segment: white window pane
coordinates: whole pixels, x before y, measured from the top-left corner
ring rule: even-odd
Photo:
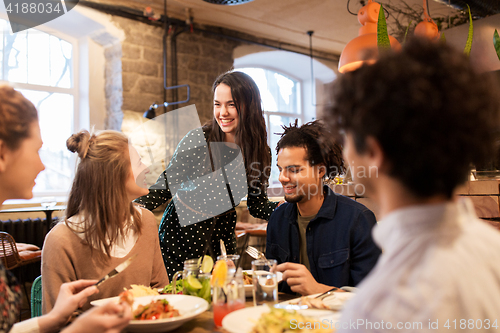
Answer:
[[[4,56],[6,59],[6,68],[4,69],[5,73],[5,80],[13,82],[27,83],[27,35],[27,31],[20,32],[13,34],[7,31],[4,31]]]
[[[31,84],[43,85],[47,86],[50,85],[50,73],[49,56],[50,52],[49,43],[49,35],[37,30],[33,29],[28,31],[28,44],[27,51],[30,56],[28,58],[28,83]],[[32,56],[36,54],[36,56]]]
[[[71,65],[73,48],[71,44],[65,41],[54,36],[50,36],[50,67],[51,71],[50,78],[50,85],[65,88],[72,88],[72,69]]]
[[[299,113],[298,104],[298,82],[276,72],[270,70],[259,68],[242,68],[237,70],[244,72],[253,78],[259,89],[263,104],[263,111],[275,112]]]
[[[3,64],[4,56],[3,58],[4,44],[4,39],[3,34],[4,32],[7,28],[7,21],[5,20],[1,20],[0,18],[0,80],[3,80],[3,70],[4,66]]]
[[[20,89],[19,91],[35,105],[39,113],[39,120],[43,144],[40,154],[46,169],[38,175],[34,192],[47,191],[66,191],[70,188],[72,179],[71,168],[71,161],[72,153],[67,150],[66,145],[66,141],[73,132],[73,96],[68,94],[54,93]]]

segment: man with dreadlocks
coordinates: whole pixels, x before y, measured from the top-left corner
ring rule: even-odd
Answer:
[[[286,203],[277,208],[270,218],[267,230],[266,255],[268,259],[276,259],[279,263],[277,270],[283,272],[283,282],[279,291],[304,295],[325,292],[333,287],[355,286],[367,275],[376,263],[381,252],[371,239],[371,231],[376,222],[374,214],[366,207],[349,198],[334,193],[328,186],[322,183],[325,178],[333,178],[344,171],[344,166],[341,149],[320,121],[311,122],[299,127],[296,120],[295,125],[283,127],[284,131],[277,145],[277,165],[280,172],[279,179],[284,189]]]

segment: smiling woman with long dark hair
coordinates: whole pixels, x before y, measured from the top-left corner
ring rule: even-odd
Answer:
[[[254,217],[267,220],[277,204],[268,200],[266,190],[271,160],[271,153],[267,141],[267,135],[258,87],[249,75],[241,72],[234,71],[221,74],[213,83],[214,103],[212,120],[202,127],[191,131],[181,140],[167,168],[151,188],[149,194],[136,200],[151,210],[173,198],[165,210],[159,229],[160,242],[164,261],[169,277],[183,268],[183,262],[188,259],[200,257],[204,252],[214,256],[220,255],[219,242],[223,239],[228,253],[234,253],[236,249],[235,229],[236,221],[236,213],[234,208],[246,194],[249,213]],[[219,178],[220,182],[210,181],[196,181],[222,168],[226,171]],[[216,209],[227,200],[226,189],[226,184],[230,184],[231,205],[223,213]],[[173,197],[169,184],[174,184],[181,188]],[[234,162],[240,154],[244,165],[238,165]],[[240,178],[246,178],[247,186],[241,185]],[[194,192],[210,194],[198,198]]]

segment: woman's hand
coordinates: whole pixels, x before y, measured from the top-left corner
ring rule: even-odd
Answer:
[[[94,285],[98,280],[79,280],[62,284],[56,301],[52,310],[47,315],[39,317],[38,321],[41,333],[58,331],[60,329],[66,324],[75,310],[84,305],[88,298],[90,296],[98,292],[98,290]]]
[[[129,305],[125,303],[117,304],[113,302],[108,302],[107,304],[97,307],[91,309],[80,316],[69,326],[62,331],[62,333],[82,333],[86,332],[99,333],[119,333],[127,326],[132,317],[131,309]]]

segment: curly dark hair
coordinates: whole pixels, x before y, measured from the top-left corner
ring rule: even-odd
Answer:
[[[405,44],[401,52],[390,52],[384,55],[374,65],[368,65],[339,77],[333,88],[333,105],[327,112],[328,118],[334,129],[344,131],[353,135],[356,149],[360,153],[364,152],[366,139],[369,135],[379,141],[390,166],[389,175],[401,181],[416,197],[427,197],[442,193],[450,199],[455,188],[467,179],[472,164],[480,163],[492,155],[494,139],[499,129],[499,103],[494,93],[499,91],[496,84],[489,78],[475,73],[467,57],[446,45],[415,38]]]
[[[327,129],[321,121],[317,120],[298,126],[298,119],[295,124],[288,126],[282,126],[284,133],[274,133],[282,136],[275,147],[278,154],[281,149],[289,147],[302,147],[306,149],[307,154],[306,158],[310,165],[314,166],[324,164],[326,168],[325,177],[332,179],[338,175],[345,172],[344,162],[342,156],[342,148],[335,141],[332,135]]]

